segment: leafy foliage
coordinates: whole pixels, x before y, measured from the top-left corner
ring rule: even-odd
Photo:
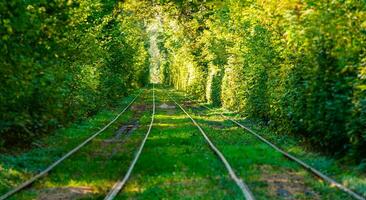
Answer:
[[[168,83],[208,101],[226,108],[239,111],[248,116],[262,120],[280,133],[294,133],[303,135],[310,144],[329,153],[343,157],[359,160],[365,159],[366,131],[366,114],[365,63],[366,41],[366,2],[353,0],[341,1],[302,1],[296,0],[274,1],[238,1],[226,0],[205,2],[195,1],[177,1],[162,5],[164,12],[162,36],[162,50],[166,55],[168,65],[164,66],[170,73],[166,78]]]
[[[285,0],[281,1],[259,0],[188,1],[174,0],[116,2],[103,0],[79,0],[57,1],[30,0],[26,1],[17,0],[0,3],[0,32],[1,64],[0,107],[1,117],[0,132],[2,137],[10,141],[43,132],[81,117],[91,115],[102,106],[112,103],[131,89],[145,85],[149,77],[146,24],[159,21],[159,30],[156,36],[160,60],[156,62],[160,68],[162,82],[197,96],[202,100],[240,112],[249,117],[259,119],[280,133],[301,134],[310,144],[329,153],[351,160],[361,161],[366,158],[366,54],[366,5],[364,1],[352,0],[335,1]]]
[[[0,46],[2,54],[0,56],[0,94],[0,136],[4,145],[10,145],[19,140],[26,141],[35,135],[66,124],[77,119],[93,114],[102,107],[113,103],[134,88],[144,86],[148,80],[148,58],[144,25],[141,19],[132,14],[124,4],[112,1],[100,0],[95,1],[89,0],[50,1],[38,0],[16,0],[0,2]]]

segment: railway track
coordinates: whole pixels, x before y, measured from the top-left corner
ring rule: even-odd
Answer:
[[[351,196],[355,199],[360,200],[365,200],[365,198],[359,194],[353,191],[342,184],[331,178],[298,158],[283,150],[260,135],[254,131],[250,128],[227,116],[222,113],[219,113],[220,116],[227,120],[228,120],[236,125],[241,128],[245,130],[254,136],[262,142],[266,144],[281,154],[285,157],[295,162],[312,174],[329,183],[331,187],[336,187]],[[213,111],[213,109],[205,105],[199,105],[211,111]],[[189,101],[193,101],[193,99],[188,97]]]
[[[240,190],[243,197],[248,200],[254,200],[255,198],[253,194],[249,188],[237,174],[223,154],[211,140],[207,135],[205,131],[177,100],[168,94],[167,95],[175,104],[187,117],[188,124],[191,121],[201,134],[210,148],[218,158],[218,166],[224,165],[227,172],[232,180]],[[29,186],[36,181],[44,176],[69,157],[77,152],[114,123],[132,105],[141,94],[141,90],[118,115],[104,127],[92,135],[70,151],[57,160],[41,172],[0,197],[0,200],[5,200]],[[303,161],[276,146],[248,127],[247,127],[235,120],[221,113],[220,116],[229,121],[253,135],[262,142],[268,145],[287,158],[299,164],[305,169],[313,174],[329,183],[333,186],[338,188],[358,200],[365,200],[365,198],[351,190],[307,164]],[[124,176],[116,182],[105,197],[104,200],[111,200],[115,198],[125,186],[129,179],[143,151],[143,150],[154,124],[156,109],[155,87],[153,84],[152,95],[152,109],[151,120],[147,130],[140,144],[132,147],[134,148],[138,146],[137,150]],[[213,109],[205,105],[200,106],[212,111]],[[206,152],[210,152],[207,148]],[[217,160],[214,156],[213,160]],[[221,174],[225,174],[224,170]],[[235,188],[234,183],[232,188]],[[237,195],[240,195],[239,191]]]
[[[101,129],[92,135],[77,146],[65,154],[50,165],[45,169],[36,175],[22,183],[20,185],[4,194],[0,196],[0,200],[4,200],[7,199],[12,196],[21,191],[32,184],[36,181],[43,177],[65,160],[77,152],[83,147],[86,145],[103,132],[115,122],[121,115],[125,113],[141,94],[143,91],[142,89],[129,103],[119,114],[106,125]]]
[[[231,178],[236,184],[240,189],[245,199],[249,200],[253,200],[255,199],[252,193],[246,184],[238,177],[233,169],[225,157],[219,149],[215,146],[201,127],[187,112],[174,98],[170,97],[173,102],[182,110],[199,130],[212,150],[218,157],[225,166]]]
[[[151,121],[148,130],[137,151],[134,158],[129,167],[128,170],[122,179],[116,182],[105,198],[105,200],[111,200],[115,198],[126,183],[131,175],[132,172],[141,154],[147,139],[151,131],[154,121],[156,107],[155,102],[155,89],[153,84],[153,110],[151,118]]]
[[[225,166],[230,176],[234,181],[240,189],[245,199],[249,200],[253,200],[255,199],[253,195],[245,183],[237,176],[229,163],[224,156],[220,151],[211,141],[201,127],[197,123],[186,111],[180,104],[170,97],[173,102],[181,109],[194,124],[199,130],[211,148]],[[126,173],[120,180],[116,182],[112,188],[104,199],[105,200],[113,200],[123,188],[129,179],[134,168],[140,156],[151,131],[152,127],[154,123],[154,117],[156,109],[155,100],[155,93],[153,88],[153,110],[150,124],[147,132],[137,151],[137,152]]]

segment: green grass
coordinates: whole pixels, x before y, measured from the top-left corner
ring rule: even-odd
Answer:
[[[300,166],[285,158],[268,146],[262,143],[248,132],[238,127],[232,123],[223,119],[219,114],[224,112],[220,109],[212,107],[212,111],[202,107],[198,101],[190,111],[196,113],[196,118],[218,145],[237,168],[244,167],[242,177],[246,177],[249,183],[259,196],[265,196],[265,194],[259,194],[269,185],[257,190],[256,187],[261,188],[262,183],[258,180],[262,178],[263,172],[259,170],[262,165],[270,166],[271,171],[274,175],[283,173],[287,170],[300,175],[304,178],[303,180],[307,187],[312,189],[322,199],[353,199],[338,189],[332,187],[327,183],[320,180],[316,177],[303,170]],[[250,127],[258,133],[292,154],[303,160],[307,163],[326,174],[334,178],[360,194],[366,196],[366,174],[359,170],[358,171],[356,166],[342,165],[334,159],[308,150],[301,143],[299,139],[292,136],[275,134],[266,127],[254,123],[247,119],[242,119],[239,117],[234,117],[243,124]],[[219,121],[221,125],[225,125],[225,129],[221,126],[219,130],[213,128]],[[297,198],[302,199],[307,199],[310,197],[298,194]],[[229,115],[236,116],[230,112]],[[246,159],[243,161],[237,161],[241,159]],[[276,198],[272,196],[271,199]]]
[[[150,118],[151,109],[147,108],[145,111],[137,115],[130,110],[126,112],[111,126],[104,132],[84,147],[78,152],[67,159],[53,170],[48,176],[41,179],[34,184],[31,188],[27,189],[12,197],[11,199],[34,199],[43,191],[48,188],[69,187],[82,186],[91,188],[93,195],[97,196],[105,194],[119,177],[123,174],[124,166],[127,166],[131,157],[132,153],[146,131]],[[84,122],[58,132],[52,136],[44,139],[43,144],[47,144],[47,147],[35,149],[18,156],[1,155],[1,163],[2,169],[0,175],[1,181],[0,192],[2,194],[43,169],[58,158],[79,144],[92,134],[107,124],[112,119],[131,101],[134,95],[123,100],[118,109],[104,111]],[[131,121],[131,117],[139,119],[139,127],[124,144],[120,147],[118,143],[106,145],[103,140],[113,137],[116,130],[123,125]],[[151,91],[147,91],[138,99],[134,105],[146,103],[142,100],[148,98],[147,104],[150,101]],[[13,172],[10,175],[9,171]]]
[[[171,109],[162,109],[157,107],[156,119],[150,136],[130,180],[117,199],[241,199],[241,194],[234,182],[229,178],[224,167],[209,148],[197,129],[179,108]],[[175,104],[165,97],[164,90],[157,90],[157,105],[165,103],[171,106]]]
[[[160,107],[163,103],[173,106],[175,105],[167,96],[168,89],[156,88],[156,109],[155,123],[130,179],[117,197],[117,199],[243,199],[242,194],[237,186],[230,178],[224,166],[211,150],[199,131],[185,114],[177,107],[168,109]],[[199,104],[186,104],[182,93],[171,91],[173,95],[202,127],[215,145],[221,150],[236,172],[250,188],[257,199],[352,199],[346,194],[315,177],[306,171],[297,164],[287,159],[245,131],[219,116],[220,110],[216,109],[212,111],[199,106]],[[103,199],[114,183],[124,175],[132,159],[146,132],[151,119],[152,105],[151,89],[147,89],[136,102],[133,110],[129,110],[116,121],[113,125],[78,152],[59,165],[47,176],[38,181],[30,187],[10,199],[20,200],[37,199],[47,194],[50,199],[56,195],[70,195],[70,190],[65,193],[64,189],[77,189],[86,193],[67,197],[73,199]],[[0,194],[4,193],[41,170],[110,121],[134,96],[123,99],[118,109],[104,111],[84,122],[59,131],[51,136],[38,142],[46,147],[31,150],[18,156],[10,155],[0,155]],[[362,174],[349,168],[343,168],[333,159],[313,153],[305,151],[294,138],[275,135],[264,127],[255,126],[247,121],[241,121],[250,125],[267,138],[321,170],[341,181],[361,193],[365,191],[366,180]],[[139,127],[122,143],[106,143],[106,140],[113,138],[116,131],[123,125],[129,124],[133,121],[139,121]],[[142,109],[137,109],[144,105],[149,105]]]
[[[320,154],[322,153],[312,151],[307,147],[303,145],[300,138],[292,136],[286,135],[279,135],[274,133],[268,128],[264,126],[258,125],[256,126],[251,123],[248,123],[247,120],[241,120],[242,123],[247,125],[260,134],[274,143],[278,145],[283,149],[294,155],[324,173],[328,175],[360,194],[366,197],[366,173],[361,169],[357,166],[347,164],[325,155]]]

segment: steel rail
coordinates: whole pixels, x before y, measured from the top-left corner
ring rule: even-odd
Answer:
[[[246,200],[253,200],[255,199],[252,193],[248,187],[235,173],[233,169],[222,153],[220,151],[212,142],[209,138],[204,131],[194,119],[188,114],[184,108],[171,97],[170,97],[177,106],[190,118],[193,123],[199,130],[209,145],[210,147],[223,163],[225,166],[230,176],[235,182],[240,189],[244,196]]]
[[[268,145],[284,156],[300,165],[305,169],[309,171],[316,176],[329,183],[332,187],[336,187],[358,200],[365,200],[365,198],[335,180],[324,174],[318,170],[312,167],[303,161],[287,152],[278,147],[248,127],[247,127],[243,125],[237,121],[229,117],[224,115],[223,113],[218,113],[224,118],[232,122],[240,127],[245,130],[249,132],[260,140]],[[213,109],[205,105],[200,105],[212,111]],[[192,98],[187,97],[188,99],[192,101]]]
[[[10,197],[33,183],[40,178],[44,176],[62,162],[75,153],[92,140],[97,136],[104,131],[120,117],[135,101],[141,94],[144,91],[140,91],[122,111],[111,121],[105,126],[97,132],[88,138],[83,142],[73,149],[67,153],[50,165],[44,170],[18,186],[0,197],[0,200],[4,200]]]
[[[124,177],[120,180],[116,182],[105,198],[105,200],[111,200],[115,198],[126,183],[128,180],[140,156],[147,139],[150,133],[154,122],[155,110],[155,92],[154,83],[153,85],[153,110],[150,124],[147,132],[142,142],[141,143],[139,148],[134,158],[129,167],[127,172]]]

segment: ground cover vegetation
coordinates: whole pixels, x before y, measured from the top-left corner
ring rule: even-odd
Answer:
[[[209,147],[197,128],[172,100],[167,94],[179,102],[204,130],[212,141],[223,153],[237,173],[248,185],[257,199],[353,199],[345,193],[314,176],[298,165],[282,156],[267,145],[260,142],[254,137],[220,116],[221,110],[217,108],[209,110],[196,101],[191,101],[184,93],[162,87],[155,87],[156,112],[154,126],[139,160],[129,180],[116,199],[179,199],[194,198],[215,199],[219,197],[225,199],[242,199],[241,191],[228,175],[224,166]],[[129,109],[113,124],[90,143],[54,169],[51,173],[35,182],[32,186],[11,197],[10,199],[102,199],[118,179],[124,175],[138,147],[146,133],[152,114],[152,88],[147,88]],[[37,173],[63,154],[74,147],[117,115],[139,92],[139,90],[129,97],[123,98],[116,108],[103,110],[86,121],[60,130],[50,137],[44,137],[36,141],[43,146],[19,155],[0,155],[0,193],[4,193]],[[331,159],[308,153],[291,138],[281,138],[262,128],[258,131],[294,154],[299,155],[307,161],[359,193],[365,195],[365,180],[356,170],[348,171],[338,165]],[[242,124],[251,125],[248,121],[242,120]],[[127,129],[131,124],[133,128]]]
[[[141,141],[147,130],[151,117],[152,105],[152,93],[149,89],[142,92],[133,105],[110,126],[87,145],[75,154],[58,166],[47,176],[37,181],[30,187],[10,198],[15,200],[40,199],[92,199],[104,197],[116,180],[120,178],[126,171],[134,154],[136,147]],[[87,120],[59,130],[51,136],[36,140],[41,146],[25,153],[16,156],[10,155],[0,155],[0,193],[3,194],[41,171],[68,151],[76,146],[106,124],[125,108],[138,93],[136,92],[130,96],[122,99],[115,108],[103,110]],[[133,127],[128,129],[129,125]]]

